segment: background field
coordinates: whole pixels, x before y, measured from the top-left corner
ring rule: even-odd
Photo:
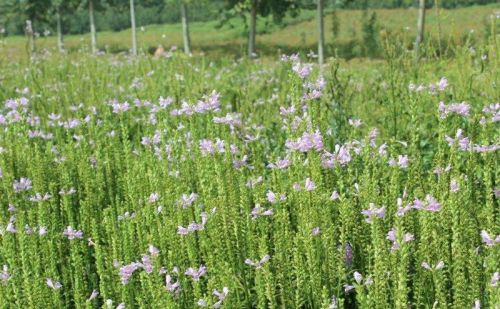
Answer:
[[[433,39],[432,44],[436,48],[440,26],[443,54],[449,46],[464,45],[468,39],[472,43],[482,39],[491,32],[490,16],[500,9],[500,4],[492,4],[447,10],[441,8],[439,20],[434,9],[427,10],[426,35]],[[303,52],[304,54],[316,49],[317,34],[314,17],[315,11],[302,10],[297,18],[286,17],[282,25],[274,25],[269,18],[258,18],[257,52],[263,56],[277,57],[281,53]],[[214,58],[222,56],[241,57],[246,53],[246,34],[245,25],[241,18],[233,18],[219,29],[219,21],[203,22],[193,22],[190,26],[193,52],[198,53],[202,52]],[[363,49],[363,33],[361,28],[362,10],[337,10],[336,15],[339,21],[339,32],[335,37],[331,30],[333,17],[330,10],[325,19],[327,54],[348,58],[366,56]],[[376,13],[376,38],[380,43],[387,35],[397,38],[410,50],[414,40],[417,9],[378,9],[369,11]],[[170,24],[166,25],[149,25],[144,27],[144,31],[138,30],[138,46],[145,52],[161,44],[168,49],[172,46],[182,46],[182,33],[180,24]],[[127,51],[130,47],[130,30],[115,32],[98,32],[98,48],[114,53]],[[0,48],[0,54],[6,58],[17,58],[26,54],[26,41],[24,37],[11,37],[4,39]],[[86,35],[69,35],[65,39],[68,50],[88,49],[90,38]],[[56,49],[56,40],[54,36],[46,38],[42,37],[36,41],[39,49]],[[376,51],[374,56],[381,57],[381,51]]]

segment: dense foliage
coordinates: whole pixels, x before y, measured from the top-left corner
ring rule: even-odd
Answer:
[[[0,0],[0,28],[5,28],[8,35],[24,35],[24,23],[27,18],[34,21],[35,32],[43,33],[46,29],[55,32],[56,23],[54,11],[56,4],[60,2],[70,9],[63,11],[63,31],[67,34],[81,34],[89,32],[89,22],[87,1],[73,0],[22,0]],[[137,25],[145,26],[153,24],[178,23],[180,19],[179,8],[179,0],[135,0]],[[97,8],[96,17],[96,26],[98,31],[119,31],[130,27],[130,17],[128,7],[128,1],[112,0],[95,0]],[[401,8],[416,7],[416,0],[324,0],[327,9],[350,9]],[[227,3],[241,2],[241,0],[212,0],[208,1],[191,1],[189,13],[192,21],[224,20],[227,13]],[[284,12],[283,8],[287,7],[292,3],[298,8],[315,9],[315,0],[273,0],[271,5],[262,10],[277,13]],[[453,8],[474,5],[478,5],[498,2],[494,0],[442,0],[438,2],[442,8]],[[434,1],[428,1],[428,7],[434,6]]]
[[[295,55],[276,63],[215,61],[169,52],[165,58],[73,55],[69,57],[46,54],[35,55],[30,63],[1,63],[0,77],[0,307],[26,308],[193,308],[197,306],[235,308],[336,308],[355,304],[361,308],[455,307],[466,308],[482,305],[491,309],[500,306],[499,272],[500,268],[499,157],[500,69],[497,41],[459,50],[453,60],[428,59],[416,67],[411,56],[387,47],[387,61],[349,68],[333,60],[321,70]]]

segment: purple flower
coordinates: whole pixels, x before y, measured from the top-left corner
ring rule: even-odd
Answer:
[[[257,269],[263,268],[261,267],[270,260],[270,256],[268,255],[266,255],[262,257],[260,261],[255,261],[255,262],[250,259],[246,259],[245,262],[245,264],[252,266],[253,266]]]
[[[414,240],[414,236],[412,234],[408,233],[404,234],[402,238],[402,242],[397,239],[397,230],[393,227],[388,233],[386,239],[387,239],[392,242],[392,244],[391,251],[395,251],[399,249],[402,243],[406,243]]]
[[[334,295],[333,294],[331,301],[330,305],[329,305],[328,309],[336,309],[338,308],[338,304],[337,297]]]
[[[313,191],[316,187],[315,183],[309,178],[306,178],[304,188],[305,186],[306,191]]]
[[[227,287],[223,287],[222,293],[215,289],[213,291],[213,295],[215,295],[218,299],[218,301],[211,307],[216,308],[220,308],[220,307],[229,293],[229,289]]]
[[[131,214],[127,211],[122,215],[119,215],[117,219],[119,220],[117,221],[121,221],[127,219],[132,219],[136,217],[136,213],[135,212]]]
[[[321,232],[320,227],[316,227],[314,228],[313,228],[311,233],[312,233],[313,236],[316,236],[320,234]]]
[[[64,230],[63,235],[65,236],[70,240],[72,240],[76,238],[80,239],[83,238],[83,232],[80,230],[76,230],[74,229],[70,226],[69,226]]]
[[[187,228],[180,226],[178,226],[177,231],[178,234],[181,235],[187,235],[189,234],[189,230]]]
[[[166,285],[166,290],[169,292],[175,294],[173,295],[178,295],[180,292],[180,283],[178,280],[174,283],[171,276],[168,274],[167,274],[165,279]]]
[[[372,203],[370,203],[368,209],[362,211],[361,213],[367,217],[365,220],[366,222],[370,224],[372,223],[374,218],[381,218],[381,219],[385,217],[385,207],[376,208],[376,205]]]
[[[444,268],[445,265],[443,261],[439,261],[437,265],[435,267],[436,270],[440,270]]]
[[[203,139],[204,140],[200,140],[199,145],[200,151],[203,157],[204,156],[211,155],[215,153],[215,146],[213,142],[211,140]]]
[[[145,272],[149,274],[153,272],[153,266],[151,260],[151,256],[147,255],[143,255],[141,259],[142,264],[141,266],[144,270]]]
[[[148,248],[148,252],[154,257],[158,256],[160,251],[154,246],[150,244],[149,244]]]
[[[423,261],[421,265],[424,268],[430,271],[434,271],[443,269],[445,265],[443,261],[439,261],[435,266],[432,266],[428,263],[424,261]]]
[[[349,145],[335,145],[335,148],[334,153],[330,153],[326,151],[322,154],[321,160],[322,162],[322,166],[326,168],[333,168],[337,163],[341,166],[345,166],[346,165],[352,160],[352,155],[351,157],[350,150],[351,146]]]
[[[472,309],[481,309],[481,304],[479,299],[476,299],[474,303],[474,307],[473,305]]]
[[[113,110],[111,111],[114,113],[123,113],[129,110],[130,106],[128,102],[123,102],[125,103],[121,104],[117,101],[116,100],[112,102],[110,104]]]
[[[388,233],[386,238],[390,241],[393,242],[397,241],[396,240],[396,229],[394,228],[392,228]]]
[[[467,150],[470,146],[471,144],[469,138],[464,136],[463,134],[463,130],[462,129],[458,129],[456,133],[455,138],[452,138],[448,136],[445,136],[445,138],[448,143],[450,147],[457,145],[460,150],[463,151]]]
[[[452,103],[447,106],[442,102],[440,102],[439,105],[439,111],[442,119],[443,119],[447,118],[450,113],[454,113],[465,117],[469,116],[470,110],[470,106],[466,103],[465,102],[459,103]]]
[[[52,196],[51,194],[47,192],[43,195],[39,194],[41,193],[36,193],[35,195],[30,197],[29,200],[32,202],[40,202],[49,200]]]
[[[350,119],[348,120],[349,124],[350,125],[354,127],[358,127],[362,125],[362,120],[358,119]]]
[[[13,184],[13,188],[16,193],[29,190],[32,188],[32,182],[30,179],[22,177],[18,180],[14,180]]]
[[[413,207],[413,205],[412,204],[408,204],[405,206],[404,207],[402,206],[403,202],[401,198],[398,198],[398,208],[396,212],[396,216],[401,217],[405,215],[406,213],[406,212],[410,211]]]
[[[354,286],[345,284],[344,287],[345,294],[346,293],[348,293],[355,289],[355,287]]]
[[[500,279],[500,274],[499,272],[495,272],[492,276],[490,283],[491,287],[496,287],[498,286],[498,282]]]
[[[312,68],[312,64],[302,64],[302,63],[297,61],[293,64],[292,69],[295,73],[297,73],[300,78],[304,79],[308,76],[310,75]]]
[[[1,271],[0,274],[0,280],[5,284],[9,279],[10,281],[11,276],[8,270],[8,266],[7,265],[3,265],[2,273]]]
[[[9,204],[8,207],[8,211],[11,212],[15,212],[17,210],[15,206],[13,204]]]
[[[38,232],[39,236],[44,236],[47,232],[47,228],[45,226],[41,226],[38,228]]]
[[[426,197],[427,207],[426,205],[426,210],[432,212],[436,212],[440,210],[441,208],[440,202],[439,204],[436,199],[430,195],[427,195]]]
[[[256,207],[253,208],[251,213],[252,219],[253,220],[257,219],[260,216],[272,216],[274,213],[273,209],[270,208],[266,209],[260,206],[260,204],[256,204]]]
[[[288,108],[284,107],[281,106],[280,109],[280,115],[284,116],[295,113],[295,111],[296,111],[294,106],[293,105]]]
[[[356,284],[361,284],[363,280],[363,277],[359,272],[355,271],[353,275],[355,280],[358,283]]]
[[[59,195],[64,196],[68,195],[72,195],[76,193],[77,192],[75,188],[72,187],[66,191],[63,189],[62,188],[59,192]]]
[[[5,230],[10,233],[17,233],[17,231],[14,224],[15,224],[16,218],[15,216],[11,216],[9,220],[9,222]]]
[[[93,290],[91,294],[87,300],[88,301],[90,301],[96,299],[99,294],[100,293],[96,290]]]
[[[191,268],[191,267],[186,270],[185,275],[189,276],[195,281],[199,281],[202,276],[206,274],[206,267],[202,265],[197,269]]]
[[[132,262],[132,263],[125,265],[121,267],[119,272],[121,281],[123,285],[127,284],[129,282],[130,278],[136,270],[140,269],[143,265],[140,263],[136,262]]]
[[[63,285],[59,282],[55,282],[50,278],[46,278],[46,282],[47,286],[55,290],[60,289],[62,286]]]
[[[190,223],[187,228],[181,227],[183,226],[178,226],[178,234],[182,235],[186,235],[190,233],[195,231],[199,231],[204,230],[204,228],[206,224],[208,219],[208,215],[204,212],[203,211],[200,215],[202,222],[203,223],[199,224],[195,222]]]
[[[408,168],[409,160],[407,155],[399,155],[397,164],[400,168],[404,169]]]
[[[353,249],[350,243],[346,243],[345,248],[345,250],[344,261],[347,267],[351,266],[353,261],[354,255]]]
[[[159,197],[160,197],[158,193],[156,192],[152,193],[151,193],[148,199],[149,203],[156,203],[154,202],[158,201]]]
[[[458,192],[460,188],[459,185],[458,181],[454,179],[452,179],[450,183],[450,191],[454,193]]]
[[[441,207],[441,205],[435,198],[428,194],[427,196],[426,194],[426,198],[425,202],[423,202],[417,198],[414,200],[412,208],[419,210],[424,210],[432,212],[436,212],[440,211]]]
[[[316,131],[315,133],[310,133],[304,132],[301,138],[294,140],[287,140],[285,146],[290,149],[301,152],[306,152],[313,149],[320,152],[323,148],[323,140],[320,132]]]
[[[482,242],[487,246],[491,247],[498,243],[500,243],[500,234],[495,237],[495,239],[491,238],[488,232],[484,230],[482,230],[480,234],[481,236]]]
[[[185,194],[183,194],[178,202],[179,205],[183,208],[185,208],[191,205],[197,200],[198,196],[196,193],[191,193],[189,196]]]
[[[202,299],[200,299],[197,301],[197,305],[200,307],[206,307],[207,305],[207,304],[206,300]]]
[[[273,192],[269,190],[266,195],[268,201],[272,204],[276,203],[277,199],[276,194]]]
[[[334,201],[340,199],[340,196],[337,191],[333,191],[333,192],[330,197],[330,200]]]
[[[174,102],[174,99],[171,97],[164,98],[160,96],[159,101],[159,103],[160,107],[165,108],[170,105]]]
[[[446,77],[442,77],[437,84],[438,88],[440,91],[444,91],[448,86],[449,85],[448,81]]]
[[[235,126],[239,126],[242,124],[241,119],[241,114],[237,113],[229,113],[224,117],[215,117],[213,118],[213,122],[217,124],[226,124],[230,126],[231,128]]]

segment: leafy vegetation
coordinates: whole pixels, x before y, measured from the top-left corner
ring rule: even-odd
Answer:
[[[462,308],[499,306],[500,229],[498,168],[500,93],[498,42],[494,24],[489,39],[454,48],[453,56],[440,58],[428,47],[419,66],[397,37],[379,41],[385,60],[347,63],[332,58],[321,70],[305,57],[282,57],[282,61],[211,59],[171,51],[164,57],[113,55],[88,55],[85,50],[68,55],[47,52],[35,54],[29,61],[3,61],[0,67],[0,265],[0,308],[158,308],[333,308],[356,305],[361,308]],[[228,33],[220,31],[204,40],[224,40]],[[202,41],[201,34],[193,30],[194,46]]]

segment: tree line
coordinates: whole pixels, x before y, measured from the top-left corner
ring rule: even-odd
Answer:
[[[121,30],[130,27],[132,33],[131,54],[137,55],[137,17],[140,25],[156,23],[182,22],[184,53],[191,54],[191,42],[189,32],[189,21],[218,20],[221,24],[233,17],[240,16],[245,19],[248,35],[248,56],[254,58],[257,16],[272,16],[273,22],[280,23],[287,14],[294,16],[302,9],[317,9],[318,47],[318,59],[321,64],[324,60],[324,8],[344,9],[360,9],[414,7],[419,7],[419,13],[415,46],[416,57],[419,57],[418,47],[423,40],[425,17],[425,9],[436,5],[445,8],[491,3],[498,0],[195,0],[4,0],[0,0],[0,30],[8,35],[17,34],[25,34],[28,39],[28,45],[31,52],[35,50],[35,39],[42,29],[55,29],[59,51],[64,51],[64,34],[90,32],[92,53],[97,53],[97,32],[103,30]]]

